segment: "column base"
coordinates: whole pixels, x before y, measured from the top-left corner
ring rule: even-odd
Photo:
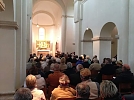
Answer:
[[[14,100],[14,92],[12,93],[0,93],[0,100]]]

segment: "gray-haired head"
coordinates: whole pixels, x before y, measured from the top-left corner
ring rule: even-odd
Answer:
[[[54,64],[53,62],[50,66],[50,70],[54,70]]]
[[[14,96],[14,100],[32,100],[33,97],[31,93],[30,89],[26,88],[20,88],[15,92]]]
[[[76,70],[79,71],[82,69],[83,69],[83,65],[82,64],[78,64],[76,67]]]
[[[90,94],[90,89],[89,85],[85,82],[82,82],[78,84],[77,84],[76,89],[77,93],[76,91],[77,94],[75,95],[79,98],[89,98]]]
[[[67,62],[67,68],[72,68],[72,63],[71,62]]]
[[[103,83],[100,84],[100,91],[101,97],[105,98],[110,97],[111,97],[115,96],[118,91],[117,87],[116,86],[112,81],[105,80],[101,82]]]

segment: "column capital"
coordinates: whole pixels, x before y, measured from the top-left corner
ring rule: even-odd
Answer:
[[[5,10],[5,3],[4,5],[3,0],[0,0],[0,12]]]
[[[0,28],[5,28],[9,29],[10,28],[17,30],[18,28],[17,22],[11,21],[0,21]]]

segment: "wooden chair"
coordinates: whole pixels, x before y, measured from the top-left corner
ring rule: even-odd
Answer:
[[[104,75],[103,73],[102,78],[102,80],[113,80],[114,75]]]
[[[77,97],[73,97],[71,98],[59,98],[55,100],[75,100],[76,98]]]
[[[119,91],[122,95],[125,94],[130,94],[131,92],[131,83],[130,82],[128,83],[119,83]]]
[[[91,70],[91,77],[97,77],[97,76],[99,72],[99,70]]]

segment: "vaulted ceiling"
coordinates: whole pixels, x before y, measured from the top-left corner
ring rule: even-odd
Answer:
[[[32,21],[34,25],[38,24],[44,26],[48,25],[48,26],[60,24],[60,20],[59,20],[61,17],[65,12],[65,2],[66,4],[65,0],[34,0],[33,5],[33,10],[32,14],[33,13],[32,17]]]

